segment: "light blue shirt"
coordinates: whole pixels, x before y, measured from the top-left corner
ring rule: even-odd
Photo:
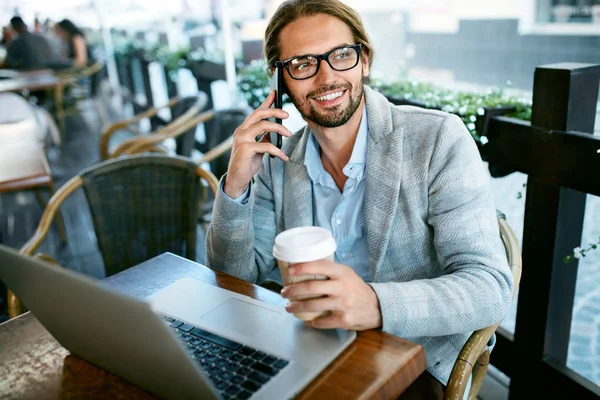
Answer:
[[[348,178],[341,193],[331,175],[324,169],[320,156],[320,147],[315,137],[311,131],[307,144],[304,162],[313,186],[313,224],[330,230],[336,242],[335,262],[351,267],[366,283],[371,281],[364,227],[364,214],[363,210],[365,187],[365,172],[367,152],[368,127],[366,107],[364,107],[360,126],[349,162],[342,170]],[[240,203],[246,203],[249,196],[249,188],[242,195],[234,200]],[[282,282],[278,269],[274,269],[269,278]],[[223,183],[220,190],[228,198],[223,189]]]
[[[343,168],[343,172],[348,178],[341,193],[330,173],[324,169],[320,156],[319,145],[311,131],[307,144],[304,162],[313,186],[313,224],[330,230],[337,244],[337,249],[335,253],[335,262],[351,267],[365,282],[370,282],[370,272],[364,227],[364,215],[363,210],[365,187],[365,175],[368,129],[366,106],[363,111],[362,119],[350,159],[347,165]]]

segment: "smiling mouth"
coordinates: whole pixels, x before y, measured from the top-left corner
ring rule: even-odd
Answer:
[[[317,97],[314,97],[315,100],[320,101],[330,101],[342,96],[345,90],[342,90],[334,92],[321,96]]]

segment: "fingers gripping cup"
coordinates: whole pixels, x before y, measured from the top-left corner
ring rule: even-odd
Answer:
[[[285,286],[302,281],[313,280],[324,280],[329,278],[322,275],[304,275],[290,276],[288,272],[289,266],[298,263],[316,261],[324,259],[333,261],[336,248],[336,243],[329,230],[319,227],[299,227],[284,231],[276,237],[273,250],[273,254],[277,260],[283,282]],[[320,312],[314,313],[309,312],[293,314],[298,318],[305,321],[311,320],[325,314]],[[304,296],[302,297],[291,298],[292,301],[299,301],[323,296]]]

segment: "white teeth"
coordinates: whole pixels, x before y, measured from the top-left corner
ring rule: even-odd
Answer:
[[[331,93],[327,95],[321,97],[317,97],[316,100],[321,101],[323,101],[328,100],[326,101],[332,100],[341,96],[343,92],[344,91],[340,91],[340,92]]]

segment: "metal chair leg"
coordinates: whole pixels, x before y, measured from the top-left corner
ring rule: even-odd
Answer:
[[[62,83],[57,85],[54,91],[55,107],[56,116],[59,127],[60,132],[62,137],[61,138],[61,142],[64,143],[66,137],[65,114],[64,116],[63,105],[64,87]]]

